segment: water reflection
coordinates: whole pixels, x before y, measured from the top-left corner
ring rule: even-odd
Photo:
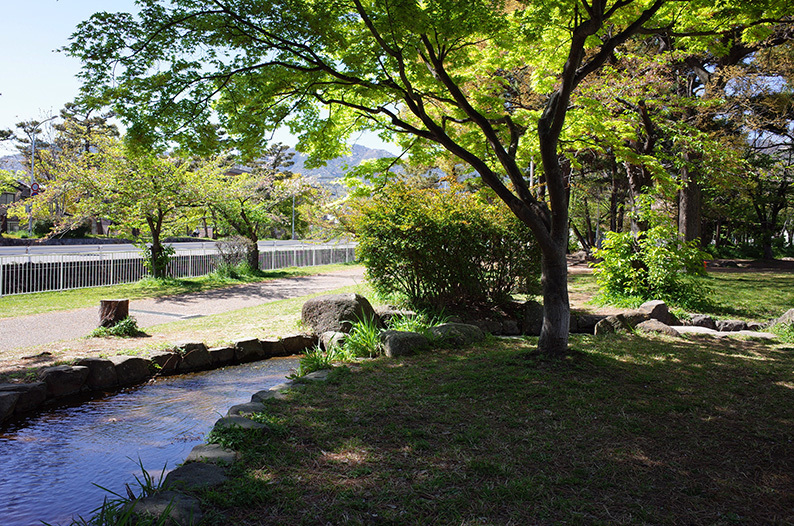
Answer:
[[[215,421],[232,405],[249,401],[252,393],[280,383],[297,365],[296,358],[276,359],[201,373],[160,379],[152,383],[132,388],[73,407],[61,407],[9,425],[0,431],[0,526],[26,526],[44,521],[54,524],[68,523],[71,517],[79,515],[87,518],[109,493],[96,486],[124,494],[124,485],[141,476],[139,457],[149,474],[159,474],[165,465],[169,471],[183,460],[194,446],[199,443]]]

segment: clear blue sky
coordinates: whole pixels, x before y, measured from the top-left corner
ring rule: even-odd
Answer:
[[[80,70],[80,61],[56,50],[68,44],[69,38],[79,23],[98,11],[121,12],[136,12],[133,0],[4,0],[0,12],[0,129],[13,129],[17,122],[34,119],[42,120],[52,115],[58,115],[61,108],[77,96],[80,84],[75,76]],[[372,148],[396,149],[385,145],[375,135],[367,134],[356,141]],[[9,143],[0,143],[0,155],[16,152]],[[275,139],[294,145],[294,141],[286,134],[279,134]]]
[[[0,9],[2,24],[0,31],[0,129],[13,128],[18,121],[36,119],[41,120],[50,115],[57,115],[66,102],[72,101],[78,93],[79,83],[75,76],[80,68],[79,60],[55,51],[66,44],[76,25],[98,11],[134,11],[134,0],[5,0]]]

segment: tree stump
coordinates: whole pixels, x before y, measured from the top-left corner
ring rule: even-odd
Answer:
[[[113,300],[100,300],[99,323],[101,327],[112,327],[129,315],[129,299],[115,299]]]

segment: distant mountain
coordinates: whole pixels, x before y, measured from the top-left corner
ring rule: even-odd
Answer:
[[[321,185],[332,190],[333,194],[340,194],[341,190],[336,183],[344,174],[347,169],[357,166],[367,160],[395,156],[391,152],[381,149],[374,149],[359,145],[352,145],[350,155],[328,161],[325,166],[312,169],[305,168],[304,164],[308,156],[292,149],[289,150],[295,153],[293,160],[294,164],[288,169],[294,173],[316,179]],[[25,170],[21,162],[23,158],[21,154],[0,156],[0,169],[11,171]]]
[[[308,156],[292,149],[289,150],[295,154],[292,160],[295,163],[288,169],[294,173],[317,179],[319,183],[326,187],[332,187],[336,181],[344,175],[345,171],[359,165],[363,162],[368,160],[394,156],[394,154],[386,150],[369,148],[361,145],[352,145],[350,155],[334,159],[327,162],[325,166],[312,169],[305,168],[304,164]]]
[[[14,172],[19,170],[26,171],[22,163],[23,158],[22,154],[11,154],[0,157],[0,169]]]

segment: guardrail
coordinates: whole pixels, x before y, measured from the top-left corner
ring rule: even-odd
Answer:
[[[100,250],[92,253],[45,255],[21,255],[0,257],[0,296],[104,286],[135,282],[147,275],[141,255],[138,251],[113,252]],[[291,267],[302,267],[351,262],[355,260],[355,243],[339,244],[309,244],[260,247],[259,267],[262,271]],[[212,244],[206,248],[189,250],[179,249],[169,263],[169,275],[178,278],[203,276],[211,273],[217,269],[221,261],[220,255]]]

